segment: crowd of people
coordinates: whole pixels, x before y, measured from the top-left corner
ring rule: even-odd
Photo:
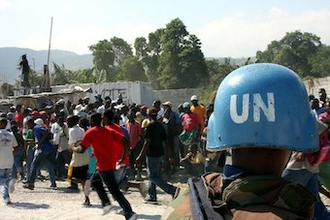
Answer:
[[[187,209],[187,204],[183,209],[178,202],[175,208],[181,207],[181,217],[195,217],[203,215],[205,219],[228,215],[243,219],[242,216],[249,216],[253,219],[257,219],[258,215],[288,219],[330,219],[329,212],[319,196],[319,191],[330,198],[330,161],[329,150],[330,102],[324,89],[320,89],[318,98],[310,95],[308,104],[306,90],[301,90],[302,84],[292,72],[280,66],[265,64],[258,64],[248,69],[241,68],[229,75],[220,86],[213,103],[206,106],[199,103],[198,96],[192,95],[189,102],[184,102],[175,108],[170,101],[156,101],[150,106],[134,104],[126,105],[120,95],[116,101],[96,95],[96,102],[90,103],[89,98],[80,99],[75,105],[69,101],[57,100],[53,110],[31,109],[27,106],[16,105],[7,113],[2,113],[0,119],[0,179],[3,186],[3,199],[6,204],[11,204],[10,196],[14,191],[16,182],[22,181],[25,189],[34,190],[36,180],[45,178],[39,170],[47,168],[51,189],[57,189],[57,181],[69,180],[68,190],[77,190],[81,183],[84,194],[83,206],[91,206],[89,195],[93,188],[99,197],[103,208],[103,215],[108,213],[114,208],[105,190],[105,186],[122,209],[117,212],[124,215],[126,219],[136,219],[137,215],[122,192],[132,187],[137,188],[146,202],[157,203],[157,186],[174,199],[189,194],[180,192],[180,188],[169,183],[173,174],[181,169],[189,175],[201,179],[202,183],[190,182],[191,203],[203,191],[206,196],[200,199],[196,208],[208,204],[210,212]],[[295,105],[284,89],[276,88],[285,81],[284,86],[289,85],[287,89],[297,86]],[[254,76],[245,80],[239,87],[229,80],[247,77],[245,71]],[[144,168],[147,172],[148,188],[144,182],[142,175]],[[227,154],[232,156],[232,164],[225,164]],[[208,198],[209,202],[203,204],[202,199]],[[266,68],[269,72],[258,73]],[[279,75],[273,78],[274,72]]]
[[[173,106],[170,101],[163,102],[156,100],[151,106],[131,104],[126,106],[120,95],[117,100],[112,100],[108,97],[102,98],[96,94],[96,101],[91,104],[88,97],[79,100],[76,105],[61,99],[56,102],[53,110],[49,109],[44,110],[32,109],[28,106],[17,105],[10,108],[9,112],[0,114],[1,137],[0,158],[0,176],[4,186],[3,197],[6,204],[11,204],[10,194],[14,191],[16,182],[23,182],[23,187],[30,190],[34,190],[36,180],[50,180],[50,189],[57,189],[57,181],[68,181],[68,190],[78,190],[81,183],[84,194],[83,206],[91,206],[89,195],[92,189],[96,191],[101,201],[104,214],[110,212],[113,208],[104,188],[107,187],[109,191],[122,208],[120,212],[128,219],[135,219],[136,215],[122,193],[132,187],[137,188],[147,203],[157,203],[157,185],[174,199],[179,195],[181,189],[168,183],[172,174],[176,172],[182,167],[190,174],[196,176],[201,175],[204,171],[205,158],[203,142],[201,138],[205,127],[206,108],[198,103],[198,97],[193,95],[190,101],[178,106],[176,111],[172,110]],[[147,187],[142,177],[143,168],[147,170],[147,179],[149,183]],[[48,173],[47,179],[42,172],[45,168]]]

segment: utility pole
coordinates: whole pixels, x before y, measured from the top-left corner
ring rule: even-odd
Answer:
[[[44,81],[43,90],[49,92],[51,91],[50,82],[50,70],[49,65],[50,59],[51,43],[52,33],[53,21],[53,17],[51,17],[50,33],[49,42],[48,52],[47,59],[47,64],[46,69],[44,75]]]

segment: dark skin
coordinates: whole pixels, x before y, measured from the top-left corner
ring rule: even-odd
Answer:
[[[190,109],[191,108],[185,108],[184,107],[183,112],[188,114],[192,113]],[[197,132],[198,130],[198,136],[199,138],[201,134],[199,132],[201,129],[201,124],[199,124],[198,127]]]
[[[33,121],[29,121],[28,120],[27,125],[29,129],[33,129],[34,125],[34,122]],[[35,144],[34,139],[33,137],[33,139],[29,140],[31,139],[25,140],[26,144],[26,145],[31,144]]]
[[[296,154],[295,153],[294,159],[297,161],[304,161],[307,155],[306,153],[300,152]],[[319,138],[320,138],[328,132],[329,128],[328,128],[325,130],[320,134],[319,133]]]
[[[122,157],[118,162],[119,164],[124,163],[124,161],[127,156],[129,148],[129,141],[125,138],[122,139],[124,150]],[[84,153],[88,147],[80,145],[82,146],[71,146],[72,151],[74,151],[80,153]],[[91,119],[90,123],[92,127],[96,126],[98,127],[102,127],[100,123],[97,123]],[[107,121],[106,117],[101,117],[104,119],[102,119],[104,124],[109,123],[109,121]]]
[[[151,140],[146,138],[143,145],[142,149],[139,155],[136,159],[136,164],[139,165],[140,165],[147,151],[150,146]],[[151,123],[157,120],[156,117],[157,116],[151,117],[149,116],[150,123]],[[173,160],[171,156],[170,160]],[[171,155],[170,153],[169,155]]]
[[[118,161],[118,164],[120,164],[124,163],[125,158],[127,157],[130,145],[129,141],[128,139],[124,137],[122,140],[123,145],[124,149],[122,157],[120,161]],[[104,114],[102,118],[103,123],[105,126],[108,125],[112,124],[112,120],[111,122],[107,117],[106,118]]]
[[[151,140],[146,138],[144,142],[143,147],[139,155],[136,159],[136,164],[139,165],[140,165],[147,151],[150,146]],[[169,160],[170,164],[174,165],[174,159],[172,155],[172,153],[170,147],[166,147],[165,149],[167,153],[168,156],[169,154]],[[150,117],[149,118],[150,122],[156,121],[158,119]]]
[[[139,165],[141,164],[142,159],[145,155],[147,151],[147,150],[150,146],[150,139],[145,139],[142,150],[141,151],[139,155],[136,159],[136,164]]]
[[[0,121],[0,129],[5,129],[7,125],[7,120],[2,120],[4,121]],[[13,149],[13,154],[15,154],[17,150],[17,147],[19,146],[14,146]]]
[[[45,132],[41,140],[37,143],[35,144],[39,144],[36,146],[36,149],[40,149],[43,143],[49,138],[49,134],[46,132]],[[33,121],[28,121],[27,124],[30,129],[34,129],[33,128],[35,125]],[[35,142],[32,141],[28,141],[28,143],[35,143]]]
[[[191,101],[192,103],[195,107],[198,106],[198,100],[195,100]]]
[[[252,175],[275,175],[280,177],[289,159],[291,154],[291,150],[278,149],[260,148],[250,147],[245,148],[232,149],[232,166],[236,166],[241,168]],[[253,161],[253,163],[250,162]]]

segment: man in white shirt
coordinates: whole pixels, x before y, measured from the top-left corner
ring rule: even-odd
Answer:
[[[58,117],[56,122],[52,124],[51,128],[51,132],[53,135],[53,141],[52,139],[53,144],[57,151],[56,158],[57,166],[56,164],[56,169],[57,175],[59,179],[65,178],[67,172],[65,168],[65,165],[70,163],[71,159],[71,154],[68,149],[68,137],[69,139],[68,127],[65,122],[64,124],[64,119],[62,116]]]
[[[9,132],[5,129],[7,125],[7,119],[5,118],[0,118],[0,185],[3,186],[2,193],[2,197],[4,201],[7,205],[11,203],[10,199],[10,195],[14,190],[15,179],[10,179],[11,172],[14,162],[13,154],[15,153],[15,149],[17,148],[17,142],[13,134]]]
[[[89,160],[90,157],[87,151],[83,153],[78,153],[74,151],[72,155],[72,158],[70,164],[70,168],[72,169],[71,176],[69,176],[71,183],[76,184],[81,183],[83,187],[85,196],[85,200],[83,204],[83,205],[88,206],[90,205],[89,194],[90,192],[88,188],[89,188],[90,184],[90,180],[87,179],[87,175]],[[84,135],[84,131],[78,124],[79,120],[79,116],[69,115],[67,119],[68,123],[69,131],[69,139],[68,143],[69,145],[69,149],[72,149],[78,146]]]

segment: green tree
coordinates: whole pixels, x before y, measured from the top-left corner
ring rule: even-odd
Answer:
[[[193,88],[198,86],[199,84],[207,81],[208,77],[208,72],[207,67],[204,56],[201,50],[201,43],[197,36],[193,35],[189,35],[189,39],[185,41],[179,54],[180,64],[181,68],[181,72],[179,78],[180,83],[184,83],[185,87]]]
[[[201,93],[201,101],[205,103],[209,103],[213,102],[212,98],[213,99],[218,87],[224,78],[230,73],[238,67],[237,65],[232,65],[229,58],[226,58],[223,63],[221,63],[215,59],[211,60],[207,60],[206,63],[209,75],[209,76],[200,89]]]
[[[105,39],[100,41],[96,44],[89,46],[89,48],[91,51],[93,56],[93,60],[94,66],[98,71],[104,70],[109,74],[113,73],[113,68],[115,57],[115,56],[111,42]]]
[[[186,86],[180,83],[179,76],[181,73],[181,69],[179,55],[181,51],[186,38],[189,34],[186,29],[186,27],[180,19],[176,18],[166,25],[161,38],[162,52],[159,59],[159,65],[158,69],[159,75],[158,79],[161,86],[166,89],[173,88],[182,88]]]
[[[129,57],[125,59],[124,60],[118,70],[118,75],[117,79],[119,80],[134,81],[148,81],[147,77],[146,77],[143,65],[136,57]]]
[[[159,63],[159,59],[161,51],[161,38],[163,30],[164,29],[159,29],[154,32],[150,33],[149,32],[148,41],[145,38],[141,37],[140,38],[136,38],[134,45],[136,54],[136,57],[142,62],[148,78],[154,88],[160,88],[160,86],[157,80],[159,76],[158,71]]]
[[[69,70],[65,69],[64,65],[61,66],[55,63],[53,63],[54,69],[54,73],[52,73],[52,85],[64,85],[70,83],[70,79],[69,78],[72,72]]]
[[[132,57],[133,55],[132,49],[130,45],[125,41],[123,39],[115,37],[114,37],[110,39],[110,40],[114,54],[114,63],[117,67],[118,66],[128,57]]]
[[[133,53],[131,47],[127,42],[120,38],[116,37],[113,37],[109,40],[111,41],[105,40],[100,41],[96,44],[89,46],[89,48],[92,52],[93,57],[93,61],[95,69],[94,72],[101,75],[97,77],[105,82],[114,81],[118,67],[119,67],[125,58],[133,56]]]
[[[84,69],[82,70],[76,70],[71,72],[70,76],[70,80],[69,80],[71,84],[84,83],[94,83],[96,82],[95,78],[96,78],[94,74],[93,73],[94,69]]]
[[[328,46],[322,45],[317,52],[316,55],[311,58],[312,69],[311,73],[312,72],[315,77],[325,77],[330,76],[330,46]]]
[[[322,44],[319,37],[313,34],[307,32],[303,33],[298,31],[288,33],[279,41],[273,41],[268,45],[267,50],[262,52],[258,51],[256,55],[258,62],[268,62],[277,63],[288,67],[292,69],[296,72],[302,77],[310,76],[317,73],[312,72],[312,62],[313,58],[317,53]]]

